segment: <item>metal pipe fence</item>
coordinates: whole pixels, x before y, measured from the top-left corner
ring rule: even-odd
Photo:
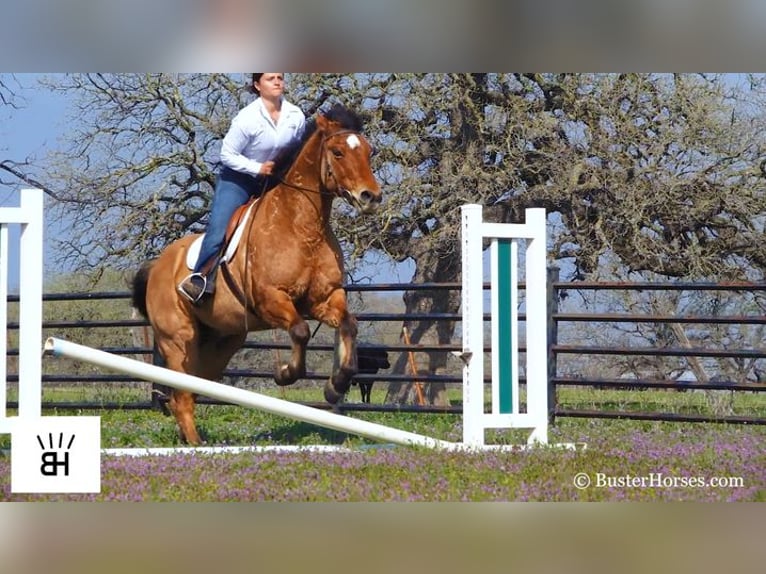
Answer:
[[[584,326],[605,330],[619,324],[628,326],[649,325],[660,328],[672,325],[758,328],[766,324],[766,313],[738,313],[676,315],[659,313],[569,311],[559,309],[562,298],[577,292],[669,292],[743,294],[750,296],[766,291],[766,284],[738,283],[645,282],[637,283],[607,282],[559,282],[554,270],[549,281],[549,391],[552,422],[556,417],[632,418],[646,420],[706,421],[758,424],[766,424],[766,416],[725,415],[709,417],[671,413],[596,411],[592,409],[574,409],[556,402],[557,390],[586,387],[597,390],[634,390],[766,392],[766,385],[759,381],[726,380],[718,376],[706,381],[681,381],[670,378],[635,377],[630,378],[608,375],[594,376],[562,368],[562,362],[569,359],[584,362],[618,358],[622,360],[662,358],[689,361],[700,359],[725,359],[740,363],[748,361],[755,365],[766,359],[766,347],[730,348],[693,345],[650,346],[607,344],[582,340]],[[115,319],[60,318],[43,320],[43,329],[48,335],[53,329],[61,335],[71,329],[98,330],[137,329],[149,325],[144,319],[126,318]],[[431,374],[384,373],[356,375],[356,382],[379,383],[442,383],[449,386],[462,385],[460,372],[451,373]],[[449,321],[459,325],[462,315],[456,311],[435,313],[358,312],[358,321],[372,324],[411,321]],[[460,290],[461,283],[428,283],[422,284],[389,283],[345,286],[349,293]],[[42,382],[52,384],[135,382],[131,377],[116,374],[59,372],[42,374]],[[418,343],[366,344],[367,349],[395,353],[428,353],[461,351],[460,339],[456,338],[449,344],[422,344]],[[89,293],[50,293],[43,296],[44,308],[61,301],[125,301],[130,299],[130,292],[93,292]],[[343,404],[342,410],[371,410],[409,412],[459,412],[460,407],[423,407],[408,405],[351,403]],[[224,375],[227,381],[271,380],[272,372],[261,369],[229,368]],[[101,350],[120,355],[142,355],[149,359],[152,353],[151,346],[134,344],[122,346],[100,346]],[[247,340],[242,350],[267,351],[289,350],[288,342]],[[140,401],[134,404],[106,402],[98,403],[98,408],[149,408],[151,401]],[[334,345],[312,339],[307,350],[319,353],[332,352]],[[89,408],[83,403],[43,402],[43,408]],[[306,382],[323,381],[330,373],[312,372],[305,377]],[[17,383],[19,374],[8,365],[7,383]],[[12,332],[20,328],[10,315],[6,328]],[[10,346],[7,353],[11,359],[18,355],[18,349]],[[8,295],[9,304],[18,302],[18,296]],[[485,325],[491,321],[490,313],[484,313]],[[518,319],[525,323],[523,308]],[[521,282],[518,290],[523,291],[527,286]],[[522,355],[526,350],[522,343],[519,350]],[[523,374],[518,380],[525,383]]]

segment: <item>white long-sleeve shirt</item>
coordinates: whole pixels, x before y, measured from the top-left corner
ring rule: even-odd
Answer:
[[[220,158],[222,164],[236,171],[256,176],[264,162],[274,160],[280,151],[302,135],[305,125],[305,115],[298,107],[283,99],[278,123],[274,124],[260,97],[259,98],[240,110],[233,119],[230,127],[222,143]]]

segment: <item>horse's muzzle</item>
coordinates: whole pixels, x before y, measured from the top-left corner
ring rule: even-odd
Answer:
[[[376,211],[381,202],[382,196],[380,192],[375,192],[367,190],[363,190],[357,194],[353,193],[346,189],[341,189],[343,195],[348,202],[349,203],[363,213],[368,214],[372,213]]]
[[[358,206],[361,211],[366,214],[375,212],[381,203],[382,196],[380,192],[376,193],[368,190],[364,190],[359,195],[357,201]]]

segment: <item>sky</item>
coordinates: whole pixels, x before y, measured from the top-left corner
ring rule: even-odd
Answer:
[[[29,155],[44,156],[46,151],[56,145],[56,140],[66,127],[65,114],[69,103],[65,96],[36,87],[36,80],[42,76],[35,74],[15,74],[15,80],[4,74],[6,81],[19,95],[19,109],[14,109],[7,106],[0,106],[0,157],[20,161]],[[9,189],[3,185],[0,189],[0,204],[5,205],[13,199],[8,197]],[[23,89],[17,89],[17,82],[22,85]]]
[[[62,96],[53,94],[41,89],[19,89],[16,80],[24,86],[33,86],[37,75],[29,74],[18,74],[15,81],[5,76],[6,84],[12,87],[19,96],[20,109],[14,109],[9,106],[0,106],[0,158],[21,161],[28,157],[44,157],[48,150],[54,147],[65,126],[64,118],[67,102]],[[20,227],[15,225],[9,227],[9,287],[11,291],[18,287],[18,277],[19,255],[18,242]],[[16,185],[0,185],[0,207],[14,207],[19,205],[20,189],[25,186]],[[46,240],[57,233],[55,229],[47,225],[44,232]],[[9,181],[13,178],[6,173],[0,173],[0,180]],[[46,272],[52,271],[46,268]]]

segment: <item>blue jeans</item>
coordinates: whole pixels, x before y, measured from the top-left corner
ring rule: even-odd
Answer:
[[[218,254],[222,246],[229,221],[236,210],[247,202],[251,196],[260,196],[266,186],[268,177],[255,177],[223,167],[218,175],[207,227],[194,272],[199,272],[210,259]]]

